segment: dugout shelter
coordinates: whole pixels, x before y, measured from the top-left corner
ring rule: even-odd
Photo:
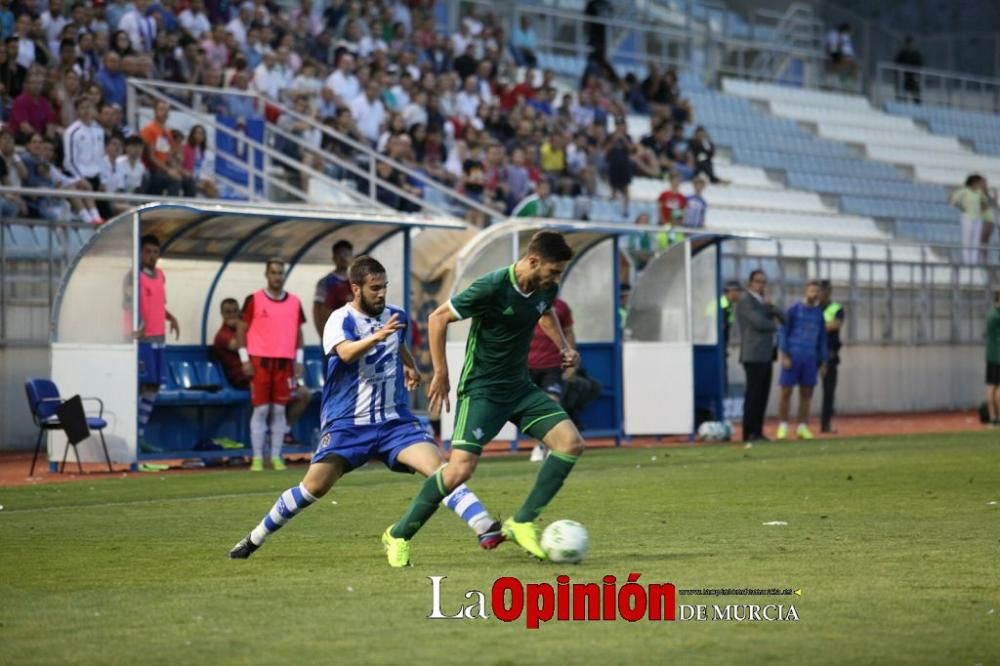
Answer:
[[[386,266],[389,277],[388,300],[414,314],[420,305],[411,301],[413,279],[441,285],[441,257],[458,248],[476,233],[454,218],[388,213],[337,205],[337,209],[248,204],[149,204],[109,220],[83,247],[63,275],[54,303],[51,333],[51,376],[64,395],[95,395],[103,398],[108,427],[105,433],[113,461],[133,464],[145,459],[216,458],[245,454],[249,450],[218,450],[213,442],[223,437],[248,444],[249,393],[233,388],[207,351],[221,322],[218,306],[229,296],[242,304],[246,296],[265,286],[265,261],[272,256],[283,259],[288,267],[286,289],[300,297],[308,321],[303,327],[306,349],[306,385],[318,394],[323,382],[322,355],[310,310],[317,281],[332,269],[331,245],[342,238],[352,242],[355,254],[371,254]],[[161,451],[140,451],[137,442],[137,344],[132,336],[138,325],[136,282],[140,267],[140,238],[153,233],[161,241],[160,267],[166,275],[167,308],[179,321],[180,337],[167,336],[168,379],[161,389],[144,439]],[[318,423],[317,397],[297,427],[302,452],[310,451]],[[48,449],[50,467],[62,457],[66,436],[58,432],[50,434]],[[77,447],[84,461],[103,461],[103,453],[93,437]]]

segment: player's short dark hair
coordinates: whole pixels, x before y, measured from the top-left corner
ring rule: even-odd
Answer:
[[[736,291],[742,290],[742,286],[740,284],[737,280],[729,280],[724,283],[724,290],[738,290]]]
[[[568,244],[563,234],[557,231],[549,230],[540,230],[533,235],[528,245],[527,254],[537,256],[548,262],[556,262],[569,261],[573,256],[573,250]]]
[[[161,246],[159,239],[155,235],[151,234],[146,234],[141,237],[141,241],[140,245],[143,247],[150,245],[154,246],[158,248]]]
[[[286,263],[282,258],[278,257],[272,257],[267,259],[265,265],[265,270],[269,269],[272,264],[276,264],[280,266],[284,270]]]
[[[832,285],[831,281],[827,279],[819,280],[819,285],[821,289],[826,290],[832,290]]]
[[[386,268],[378,261],[369,255],[360,255],[353,260],[348,270],[348,277],[351,284],[362,286],[370,275],[386,275]]]
[[[766,277],[766,272],[762,269],[754,269],[749,276],[749,282],[753,282],[754,278],[759,274]]]
[[[821,288],[821,284],[820,280],[816,279],[811,279],[806,282],[806,287],[814,286],[818,288]]]
[[[236,298],[231,297],[227,297],[222,300],[220,304],[220,312],[227,304],[231,304],[235,305],[239,308],[239,303]]]
[[[353,252],[353,244],[347,240],[343,239],[335,242],[332,247],[332,253],[336,254],[340,249],[346,249]]]
[[[145,146],[144,141],[141,136],[137,135],[130,135],[124,139],[124,143],[125,147],[134,145]]]

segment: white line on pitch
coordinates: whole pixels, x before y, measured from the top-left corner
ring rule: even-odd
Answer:
[[[0,512],[0,517],[9,514],[17,514],[47,512],[78,509],[91,509],[150,504],[164,504],[186,502],[202,502],[210,500],[227,499],[268,495],[273,496],[280,494],[281,490],[246,493],[192,497],[152,499],[94,504],[69,505],[23,509],[6,509]]]

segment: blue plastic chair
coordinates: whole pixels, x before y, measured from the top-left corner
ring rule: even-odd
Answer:
[[[63,427],[57,415],[58,408],[64,402],[55,384],[51,380],[42,378],[28,378],[25,383],[26,394],[33,420],[39,431],[29,476],[33,474],[45,431],[50,430],[61,430]],[[110,460],[103,431],[107,426],[107,421],[103,419],[103,401],[96,397],[81,397],[81,400],[94,401],[100,406],[98,416],[86,416],[87,426],[99,434],[109,471],[113,471]],[[69,445],[64,451],[60,472],[64,470]],[[83,471],[79,455],[74,446],[79,471]]]

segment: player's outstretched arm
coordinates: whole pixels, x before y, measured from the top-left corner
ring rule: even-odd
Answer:
[[[400,319],[398,314],[392,314],[384,325],[367,337],[357,340],[345,340],[337,344],[334,350],[340,359],[345,363],[353,363],[361,358],[373,347],[403,329],[405,325]]]
[[[450,387],[446,354],[447,326],[458,318],[450,305],[446,303],[439,306],[430,316],[428,322],[428,341],[433,369],[433,375],[427,391],[429,411],[433,413],[440,409],[443,404],[446,411],[450,411],[450,401],[449,397]]]

